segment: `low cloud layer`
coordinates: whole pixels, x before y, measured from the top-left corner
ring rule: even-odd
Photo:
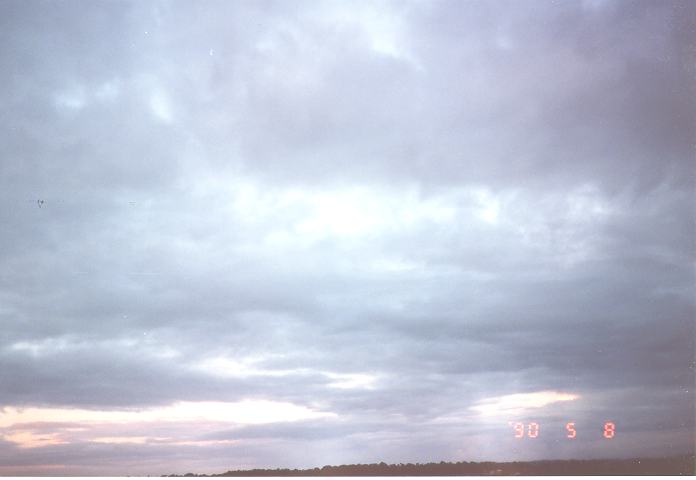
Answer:
[[[0,125],[0,474],[119,474],[212,473],[234,468],[319,466],[346,463],[620,457],[694,452],[696,195],[693,147],[696,124],[694,4],[676,1],[480,2],[5,2],[0,7]],[[539,437],[515,439],[514,422],[540,424]],[[602,436],[606,421],[617,425],[614,439]],[[567,422],[576,424],[577,438],[567,439]]]

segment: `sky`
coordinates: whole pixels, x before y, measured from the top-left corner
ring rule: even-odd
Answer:
[[[0,474],[144,475],[223,472],[230,469],[320,467],[328,464],[598,458],[674,455],[694,452],[696,288],[696,3],[687,1],[221,1],[1,1],[0,6],[0,409]]]

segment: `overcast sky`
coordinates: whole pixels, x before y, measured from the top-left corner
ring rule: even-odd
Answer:
[[[695,2],[545,1],[206,2],[0,1],[0,474],[125,474],[212,473],[252,467],[309,467],[343,463],[513,460],[683,454],[694,450],[694,355],[696,304],[696,163],[696,6]],[[614,439],[603,438],[605,421],[617,425]],[[515,439],[514,421],[524,423],[526,439]],[[538,438],[527,438],[530,422],[540,425]],[[567,422],[575,422],[576,438],[568,439]]]

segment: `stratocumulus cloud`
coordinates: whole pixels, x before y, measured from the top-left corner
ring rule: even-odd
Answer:
[[[120,474],[213,473],[235,468],[316,466],[347,463],[619,457],[681,454],[694,451],[695,174],[693,150],[696,114],[694,3],[677,1],[269,2],[48,2],[11,0],[0,3],[0,201],[0,474]],[[518,441],[511,424],[540,425],[539,438]],[[606,421],[617,425],[614,439],[601,437]],[[577,439],[565,439],[567,422],[575,424]]]

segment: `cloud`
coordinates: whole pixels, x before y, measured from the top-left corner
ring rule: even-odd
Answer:
[[[531,7],[512,2],[362,2],[234,3],[210,1],[95,4],[5,2],[0,8],[2,101],[0,159],[0,405],[16,419],[4,425],[0,445],[0,474],[144,474],[377,461],[504,460],[693,452],[695,302],[693,133],[695,126],[692,5],[678,2],[550,2]],[[586,433],[612,419],[620,429],[611,448],[587,436],[567,445],[564,424],[571,420]],[[544,431],[536,444],[516,442],[504,416],[533,415]],[[171,418],[155,422],[147,416],[169,411]]]
[[[520,393],[484,399],[480,403],[470,408],[483,416],[500,415],[519,415],[530,409],[539,409],[560,402],[573,401],[579,399],[579,395],[575,394],[550,391],[543,391],[545,392]]]

